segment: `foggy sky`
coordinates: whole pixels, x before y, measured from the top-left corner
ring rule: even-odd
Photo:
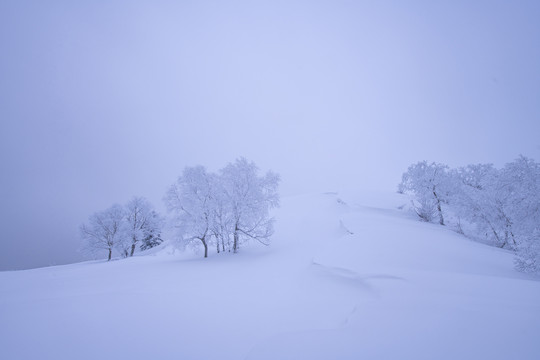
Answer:
[[[27,1],[9,0],[0,2],[0,190],[1,194],[0,271],[81,261],[78,227],[94,212],[128,200],[133,195],[145,196],[161,211],[163,194],[185,166],[201,164],[214,171],[242,155],[254,161],[264,170],[271,169],[282,175],[281,195],[353,188],[394,191],[403,171],[414,161],[429,160],[456,166],[482,162],[500,166],[522,154],[540,161],[540,2],[534,1],[261,1]]]

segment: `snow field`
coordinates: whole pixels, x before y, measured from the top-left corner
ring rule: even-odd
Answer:
[[[399,207],[409,201],[399,194],[328,194],[286,197],[276,212],[276,232],[269,247],[253,244],[235,255],[211,253],[205,260],[201,255],[164,249],[153,254],[109,262],[100,261],[23,271],[0,273],[0,347],[3,359],[149,359],[477,359],[540,358],[540,281],[514,271],[511,253],[473,242],[443,227],[419,222]]]

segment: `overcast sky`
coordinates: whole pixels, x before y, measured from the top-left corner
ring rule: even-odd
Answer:
[[[0,270],[34,267],[82,260],[78,228],[94,212],[128,200],[133,195],[145,196],[161,210],[163,193],[185,166],[202,164],[214,171],[241,155],[256,162],[262,170],[271,169],[282,175],[281,194],[334,191],[347,187],[394,191],[406,166],[422,159],[457,166],[485,161],[500,166],[521,154],[540,160],[540,2],[536,1],[144,1],[43,1],[7,0],[0,2],[0,153],[1,165]]]

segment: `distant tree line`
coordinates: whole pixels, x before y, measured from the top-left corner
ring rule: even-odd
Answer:
[[[238,252],[241,246],[251,239],[268,246],[273,230],[274,219],[270,217],[269,211],[279,205],[278,185],[280,180],[278,175],[272,172],[260,175],[257,166],[243,157],[226,166],[217,173],[210,173],[202,166],[186,167],[176,181],[166,192],[164,200],[170,215],[168,222],[178,240],[185,246],[203,247],[205,259],[211,247],[218,252]],[[166,220],[155,211],[146,199],[136,196],[124,206],[114,205],[89,217],[88,222],[80,227],[81,237],[85,240],[86,248],[93,252],[105,252],[110,261],[115,251],[123,257],[133,256],[136,251],[149,249],[162,243],[161,233]]]
[[[398,187],[399,192],[413,195],[413,209],[421,220],[428,222],[436,222],[442,225],[450,224],[457,231],[467,236],[498,247],[514,251],[516,255],[515,262],[516,267],[519,271],[540,273],[540,164],[528,158],[522,156],[500,169],[495,168],[492,164],[478,164],[452,169],[444,164],[421,162],[411,165],[403,175],[402,180]]]

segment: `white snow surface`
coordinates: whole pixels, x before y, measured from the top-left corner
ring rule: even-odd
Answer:
[[[2,359],[365,359],[540,359],[540,280],[513,270],[513,255],[509,252],[471,241],[441,226],[419,222],[408,212],[397,208],[409,202],[400,194],[376,194],[354,195],[327,193],[285,198],[276,214],[276,232],[269,247],[253,244],[243,248],[239,254],[216,254],[213,248],[209,258],[189,252],[174,251],[169,247],[123,260],[90,262],[30,270],[0,272],[0,350]]]

